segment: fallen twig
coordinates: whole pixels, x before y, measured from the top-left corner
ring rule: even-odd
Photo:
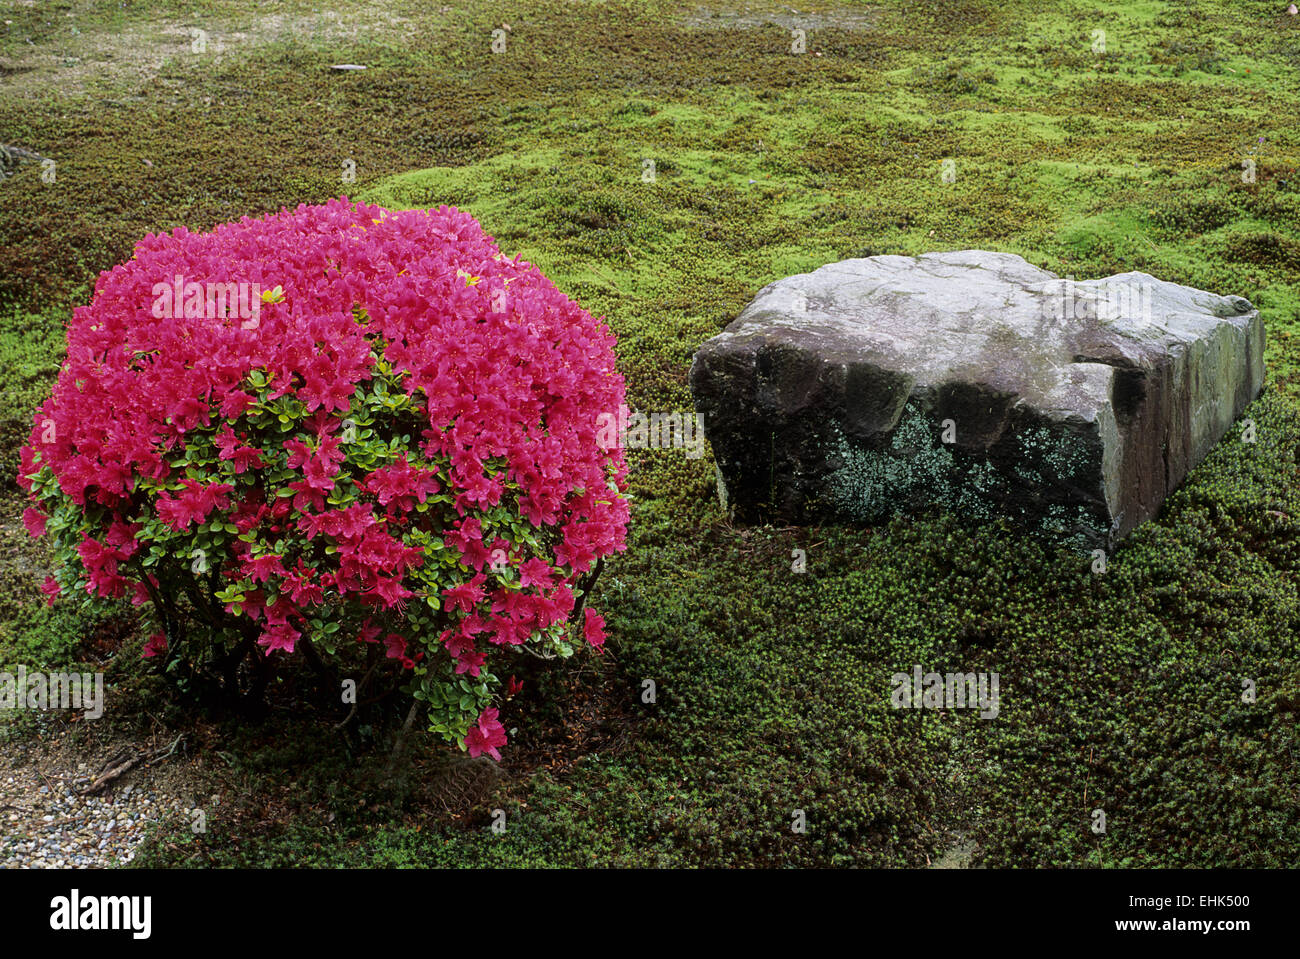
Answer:
[[[173,755],[186,734],[180,733],[169,747],[163,747],[151,752],[139,754],[120,761],[116,761],[122,754],[118,753],[110,763],[117,762],[105,771],[101,772],[91,784],[78,791],[79,795],[89,795],[97,793],[124,774],[140,764],[168,758]]]

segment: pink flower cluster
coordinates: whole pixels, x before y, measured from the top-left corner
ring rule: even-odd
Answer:
[[[131,260],[100,275],[91,305],[74,310],[65,360],[52,396],[38,411],[19,474],[34,503],[23,519],[37,536],[62,504],[74,504],[82,526],[76,552],[84,588],[96,595],[146,601],[159,582],[136,563],[141,525],[155,519],[177,536],[193,536],[217,520],[238,530],[209,561],[226,585],[242,583],[244,599],[226,610],[259,621],[265,650],[293,651],[311,616],[347,600],[398,622],[411,602],[443,614],[436,635],[400,635],[368,624],[361,634],[411,669],[427,654],[451,655],[457,673],[478,677],[494,648],[520,645],[573,613],[577,580],[599,558],[622,548],[628,515],[622,454],[597,444],[598,417],[624,403],[609,329],[566,297],[531,264],[505,257],[471,216],[451,208],[397,212],[340,199],[194,234],[182,228],[140,241]],[[358,394],[379,374],[397,378],[416,429],[398,456],[376,463],[355,458],[348,420]],[[157,316],[151,308],[159,285],[190,283],[251,284],[264,291],[254,320],[218,309]],[[460,558],[434,593],[416,575],[431,559],[415,532],[429,532]],[[505,739],[494,708],[485,710],[471,727],[466,747],[495,756]],[[287,440],[262,427],[268,405],[289,396],[304,410]],[[528,545],[512,541],[501,508],[535,532]],[[588,609],[584,635],[593,647],[604,642],[603,619]],[[208,468],[177,466],[190,448],[213,451]],[[171,651],[155,636],[147,655]]]

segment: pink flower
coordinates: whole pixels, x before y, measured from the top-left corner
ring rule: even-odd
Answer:
[[[282,557],[275,554],[264,554],[244,563],[242,570],[244,575],[255,582],[264,583],[274,576],[286,576],[287,572],[281,562]]]
[[[45,514],[35,509],[29,508],[24,510],[22,519],[25,526],[30,535],[34,537],[39,537],[45,535],[47,518]]]
[[[498,720],[499,711],[495,708],[488,708],[482,712],[475,725],[471,726],[465,738],[465,744],[471,757],[476,757],[485,753],[498,761],[502,758],[498,747],[506,745],[507,737],[503,726]]]
[[[291,575],[287,577],[283,587],[294,604],[301,608],[322,603],[324,599],[324,591],[321,584],[313,581],[315,571],[309,568],[305,568],[301,561]]]
[[[166,652],[168,648],[168,643],[165,634],[161,632],[155,632],[150,636],[143,649],[142,654],[142,658],[152,658]]]
[[[227,495],[234,487],[230,485],[217,483],[204,485],[190,479],[181,480],[183,490],[178,494],[159,494],[156,507],[159,517],[174,530],[183,530],[196,522],[202,523],[213,509],[224,509],[227,504]]]
[[[480,573],[468,582],[443,590],[443,594],[446,599],[444,609],[449,612],[455,610],[470,612],[476,604],[484,599],[485,595],[482,585],[485,577]]]
[[[401,609],[406,599],[416,594],[402,584],[401,576],[384,576],[375,578],[373,592],[380,600],[385,607]]]
[[[543,588],[550,588],[554,585],[551,570],[547,563],[539,559],[528,559],[520,567],[521,585],[525,587],[534,586],[539,586]]]
[[[251,467],[256,468],[260,467],[263,450],[240,445],[238,440],[228,426],[224,426],[222,430],[216,437],[215,444],[219,450],[219,459],[223,461],[233,461],[236,473],[241,474]]]
[[[47,598],[47,605],[53,607],[56,598],[61,592],[61,587],[53,576],[47,576],[40,588]]]
[[[406,639],[399,635],[395,634],[389,634],[384,641],[387,658],[396,659],[401,659],[406,656],[407,644]]]
[[[585,638],[592,647],[602,647],[606,638],[604,618],[593,609],[587,608],[584,612],[585,621],[584,626]]]
[[[455,671],[456,675],[468,673],[471,677],[478,677],[482,668],[486,661],[487,654],[483,652],[464,652],[457,658]]]
[[[294,651],[296,641],[302,634],[287,623],[280,624],[270,625],[264,630],[257,642],[264,647],[268,657],[273,651],[280,650],[290,653]]]

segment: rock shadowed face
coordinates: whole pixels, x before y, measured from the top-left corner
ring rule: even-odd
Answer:
[[[1064,279],[1005,252],[959,251],[914,257],[882,256],[844,261],[767,285],[724,332],[702,345],[691,368],[691,387],[716,456],[728,503],[742,520],[788,522],[842,521],[868,524],[935,505],[986,521],[1004,516],[1082,548],[1107,547],[1157,512],[1161,502],[1205,455],[1263,385],[1263,327],[1257,311],[1241,297],[1224,297],[1134,273],[1081,282]]]

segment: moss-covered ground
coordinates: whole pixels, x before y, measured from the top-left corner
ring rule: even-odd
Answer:
[[[1300,21],[1271,0],[1091,3],[966,0],[798,6],[575,2],[336,4],[332,15],[303,2],[145,3],[134,0],[0,1],[0,140],[56,160],[55,183],[27,163],[0,184],[0,469],[11,478],[30,415],[61,362],[62,325],[101,271],[126,258],[139,236],[183,224],[193,229],[344,193],[396,207],[453,204],[473,212],[507,251],[537,263],[561,288],[613,326],[634,409],[689,411],[689,358],[768,281],[848,256],[971,248],[1009,250],[1059,274],[1087,278],[1132,270],[1252,300],[1266,319],[1268,387],[1251,409],[1257,442],[1232,431],[1161,511],[1108,559],[1105,571],[998,526],[940,514],[872,530],[736,528],[716,504],[713,461],[674,450],[633,451],[633,545],[605,571],[597,600],[610,621],[610,653],[534,676],[502,715],[519,732],[497,776],[418,747],[405,784],[380,783],[385,750],[349,753],[326,716],[283,692],[263,725],[206,717],[194,734],[203,789],[224,796],[202,835],[165,823],[139,861],[191,865],[925,865],[945,858],[997,866],[1252,866],[1300,864],[1299,452],[1300,446]],[[101,721],[192,723],[141,668],[135,620],[41,604],[42,551],[22,530],[16,485],[3,478],[0,518],[0,662],[44,665],[112,659],[113,711]],[[891,709],[891,675],[919,664],[936,671],[998,671],[1000,715]],[[806,53],[791,53],[794,28],[806,29]],[[506,812],[504,835],[489,829],[494,808]]]

